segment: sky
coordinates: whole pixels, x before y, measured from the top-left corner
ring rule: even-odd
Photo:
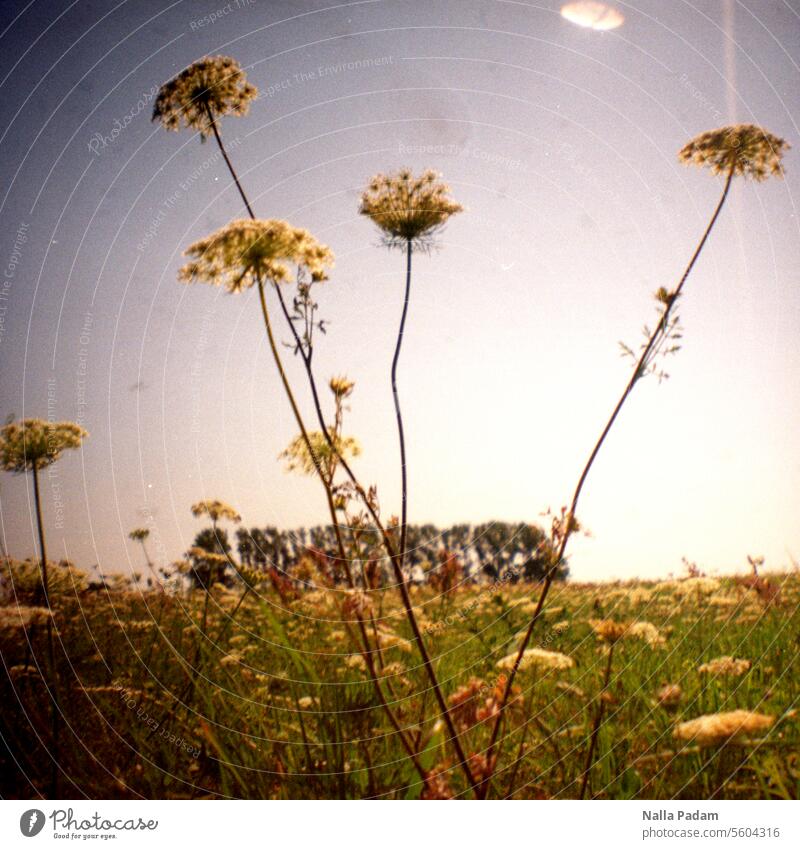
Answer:
[[[324,493],[315,480],[287,474],[278,456],[296,432],[269,350],[255,296],[176,282],[183,249],[245,211],[215,145],[188,131],[171,134],[149,120],[159,85],[205,54],[235,56],[260,92],[245,118],[225,117],[221,130],[258,215],[307,228],[336,253],[336,268],[317,296],[329,329],[314,354],[318,378],[345,373],[357,383],[345,424],[364,449],[355,465],[362,480],[377,483],[384,516],[400,511],[399,455],[389,372],[402,303],[404,257],[383,248],[372,224],[358,214],[359,193],[373,174],[403,167],[439,170],[465,211],[450,221],[430,255],[415,256],[409,317],[398,376],[408,443],[409,522],[447,524],[495,520],[541,522],[544,511],[568,503],[583,465],[630,374],[617,343],[639,344],[642,326],[655,316],[654,291],[676,284],[722,192],[721,178],[678,163],[676,153],[693,135],[735,121],[760,124],[790,142],[784,181],[737,182],[681,299],[683,349],[667,363],[668,381],[641,381],[604,446],[584,489],[578,516],[591,534],[571,543],[570,572],[579,581],[681,573],[683,556],[713,575],[747,568],[746,555],[765,555],[767,568],[785,568],[800,557],[800,252],[798,239],[800,3],[795,0],[641,0],[609,3],[625,21],[608,32],[578,26],[560,15],[561,3],[500,0],[330,0],[198,2],[3,2],[0,10],[0,87],[5,121],[0,129],[0,415],[78,421],[91,433],[81,450],[65,456],[42,481],[49,554],[106,572],[141,569],[141,552],[126,538],[131,527],[148,526],[152,556],[163,564],[180,556],[202,525],[188,510],[198,500],[217,497],[237,507],[247,526],[298,527],[327,521]],[[5,549],[18,558],[34,554],[35,520],[30,480],[3,474],[0,484],[0,528]],[[303,388],[301,369],[287,348],[289,375]]]

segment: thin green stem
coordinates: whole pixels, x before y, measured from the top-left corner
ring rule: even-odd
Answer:
[[[609,647],[608,657],[602,686],[598,701],[590,742],[583,774],[579,798],[584,800],[594,759],[600,728],[602,723],[605,705],[605,698],[610,682],[614,648],[613,642]]]

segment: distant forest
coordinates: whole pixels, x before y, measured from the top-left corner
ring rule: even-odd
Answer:
[[[464,579],[505,579],[511,582],[541,580],[552,555],[551,548],[543,530],[533,524],[497,522],[474,525],[461,523],[442,530],[431,524],[408,526],[406,568],[412,580],[423,581],[437,573],[443,564],[456,560]],[[309,553],[321,553],[335,557],[336,542],[333,526],[326,525],[292,530],[280,530],[274,527],[238,529],[236,533],[236,548],[242,564],[250,567],[264,569],[275,567],[278,571],[291,576],[297,566]],[[389,578],[389,572],[377,530],[369,527],[361,529],[346,529],[363,554],[362,561],[380,563]],[[200,533],[195,541],[195,545],[224,554],[232,554],[232,545],[226,532],[218,527],[215,538],[209,528]],[[559,568],[558,578],[567,578],[568,569],[565,561]]]

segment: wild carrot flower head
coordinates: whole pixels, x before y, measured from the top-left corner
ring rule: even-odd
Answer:
[[[683,691],[680,685],[675,683],[669,683],[662,686],[658,691],[656,695],[659,705],[667,710],[672,710],[678,706],[683,696]]]
[[[283,282],[291,279],[290,268],[295,267],[308,272],[315,281],[327,280],[327,271],[333,264],[333,254],[327,246],[321,244],[306,230],[294,227],[281,220],[233,220],[226,226],[189,246],[183,254],[192,259],[179,270],[179,278],[183,283],[205,282],[215,285],[224,285],[229,292],[237,292],[250,287],[260,281]]]
[[[708,674],[714,676],[738,676],[742,675],[750,669],[752,663],[748,660],[743,658],[735,658],[731,656],[722,656],[700,665],[697,670],[701,673]]]
[[[79,448],[83,439],[89,434],[82,428],[73,422],[51,422],[38,419],[27,419],[17,422],[10,422],[0,429],[0,466],[7,471],[22,473],[47,466],[57,461],[65,450]]]
[[[590,620],[589,623],[598,638],[606,643],[613,644],[617,642],[625,636],[629,630],[628,624],[611,620]]]
[[[146,539],[149,535],[149,529],[143,528],[137,528],[130,531],[129,536],[130,540],[138,541],[142,541]]]
[[[329,433],[334,447],[332,448],[321,431],[310,431],[307,435],[314,457],[309,452],[306,442],[302,435],[298,435],[280,455],[280,459],[286,460],[286,471],[296,471],[309,475],[316,475],[315,459],[329,478],[338,464],[338,457],[348,459],[356,457],[361,453],[359,444],[356,438],[338,435],[331,429]]]
[[[700,134],[685,145],[678,154],[680,162],[709,168],[713,174],[727,174],[732,170],[734,176],[745,176],[757,181],[763,181],[769,176],[783,176],[782,155],[791,146],[784,140],[753,124],[740,124],[720,128]]]
[[[677,725],[673,733],[677,739],[695,743],[703,747],[712,746],[731,741],[742,736],[767,730],[774,722],[774,716],[742,710],[704,715]]]
[[[574,662],[572,658],[562,653],[535,648],[525,650],[519,665],[519,671],[535,666],[544,669],[555,669],[560,670],[574,667]],[[497,667],[506,670],[511,670],[516,662],[517,651],[497,661]]]
[[[214,521],[225,519],[235,522],[241,522],[241,517],[236,510],[229,505],[218,500],[205,500],[194,504],[191,508],[192,515],[196,517],[207,515]]]
[[[424,244],[442,227],[452,215],[461,212],[463,208],[449,197],[449,186],[440,181],[436,172],[429,170],[416,178],[407,168],[392,174],[379,174],[373,177],[361,198],[360,213],[370,218],[383,233],[388,246],[403,246],[408,242]]]
[[[245,74],[235,59],[223,56],[204,58],[192,64],[171,80],[163,84],[156,99],[152,117],[154,121],[160,121],[166,129],[176,131],[184,127],[198,130],[204,139],[211,131],[211,121],[228,114],[245,115],[249,108],[249,102],[257,96],[257,88],[247,82]]]

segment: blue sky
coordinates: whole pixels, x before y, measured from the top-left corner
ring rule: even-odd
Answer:
[[[2,415],[80,420],[91,434],[82,451],[64,459],[44,487],[49,543],[54,554],[109,571],[141,565],[126,532],[148,522],[157,559],[177,558],[200,527],[188,505],[204,497],[234,503],[248,525],[298,526],[326,521],[325,501],[315,481],[286,475],[277,457],[296,432],[268,351],[254,295],[237,296],[175,282],[184,247],[244,212],[215,146],[187,132],[168,133],[149,121],[155,88],[205,53],[237,57],[261,93],[246,118],[226,118],[222,130],[258,214],[306,227],[336,252],[336,269],[318,299],[331,328],[315,355],[320,379],[344,372],[357,381],[347,428],[362,443],[361,477],[377,483],[385,514],[399,510],[399,469],[388,371],[402,300],[403,257],[382,249],[370,223],[357,215],[358,193],[372,174],[402,166],[439,169],[466,210],[450,222],[433,253],[417,259],[400,380],[409,443],[410,521],[440,524],[494,519],[540,521],[540,512],[567,502],[586,457],[629,374],[616,343],[637,343],[641,326],[654,315],[652,292],[677,281],[720,194],[721,180],[677,162],[676,152],[694,134],[735,120],[758,123],[791,142],[786,180],[737,184],[681,304],[685,347],[669,364],[670,380],[640,384],[591,474],[579,514],[593,534],[572,546],[572,575],[585,580],[680,571],[682,555],[713,572],[743,568],[747,554],[763,554],[775,569],[799,557],[800,302],[797,211],[800,3],[775,0],[612,3],[626,18],[621,28],[602,33],[566,22],[557,2],[234,2],[3,4],[0,61],[5,124],[0,135],[2,254],[6,286],[0,344]],[[5,475],[0,483],[3,539],[10,554],[32,554],[35,528],[27,481]]]

